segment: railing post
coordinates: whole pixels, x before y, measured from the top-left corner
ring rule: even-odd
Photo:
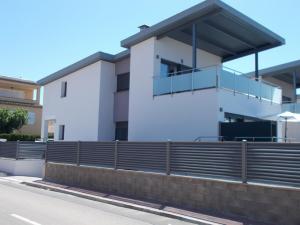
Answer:
[[[166,144],[166,175],[170,175],[170,156],[171,142],[169,139]]]
[[[242,181],[243,183],[247,183],[247,140],[243,140],[242,143]]]
[[[236,93],[236,75],[234,71],[234,96]]]
[[[80,150],[81,144],[79,140],[77,143],[77,166],[80,166]]]
[[[117,170],[118,158],[118,147],[119,141],[117,140],[115,141],[114,156],[114,169]]]
[[[194,70],[192,70],[192,75],[191,76],[192,82],[191,86],[192,92],[193,95],[194,91]]]
[[[171,75],[171,82],[170,87],[171,91],[170,89],[171,92],[171,95],[173,95],[173,75]]]
[[[16,160],[18,160],[19,154],[20,142],[21,141],[17,140],[16,145]]]

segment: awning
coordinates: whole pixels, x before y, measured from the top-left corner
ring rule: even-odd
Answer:
[[[142,31],[120,42],[122,46],[128,48],[151,37],[156,36],[158,39],[167,36],[187,44],[192,45],[192,25],[197,23],[197,46],[201,49],[222,57],[223,61],[227,61],[282,45],[286,42],[284,39],[263,26],[224,3],[218,0],[208,0],[182,12]]]

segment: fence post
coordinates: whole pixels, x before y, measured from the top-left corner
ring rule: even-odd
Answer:
[[[118,158],[118,145],[119,141],[117,140],[115,141],[114,156],[114,169],[117,170]]]
[[[16,146],[16,160],[18,160],[19,154],[19,145],[20,141],[18,140],[17,139]]]
[[[77,161],[77,166],[80,166],[80,141],[78,141],[77,144],[77,158],[76,163]]]
[[[46,145],[45,154],[45,162],[46,164],[48,160],[47,160],[48,146],[48,141],[46,141]]]
[[[247,183],[247,140],[243,140],[242,143],[242,181],[243,183]]]
[[[170,175],[170,154],[171,142],[169,139],[166,144],[166,175]]]

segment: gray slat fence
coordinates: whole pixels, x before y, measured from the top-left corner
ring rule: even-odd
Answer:
[[[5,158],[15,158],[13,159],[17,158],[17,150],[18,142],[14,141],[16,142],[0,142],[0,157]]]
[[[38,142],[19,142],[17,152],[17,159],[43,159],[46,149],[46,143]]]
[[[266,182],[300,186],[300,144],[288,143],[249,143],[247,153],[247,177],[248,181]]]
[[[296,186],[300,186],[300,144],[280,143],[268,143],[228,142],[124,142],[120,142],[49,142],[47,148],[46,159],[50,162],[66,163],[78,165],[83,165],[119,169],[163,173],[170,175],[178,175],[193,176],[211,178],[218,178],[246,182],[272,183]]]

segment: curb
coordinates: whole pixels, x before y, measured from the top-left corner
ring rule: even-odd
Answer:
[[[167,217],[172,219],[176,219],[181,221],[188,222],[196,224],[209,225],[221,225],[221,224],[205,220],[197,219],[192,217],[186,216],[179,214],[174,213],[143,206],[138,205],[136,204],[119,201],[106,198],[78,192],[76,191],[68,190],[62,189],[64,188],[55,187],[48,185],[31,182],[22,182],[20,183],[29,186],[46,190],[54,191],[55,192],[67,194],[78,197],[87,199],[116,206],[140,211],[157,215]]]

